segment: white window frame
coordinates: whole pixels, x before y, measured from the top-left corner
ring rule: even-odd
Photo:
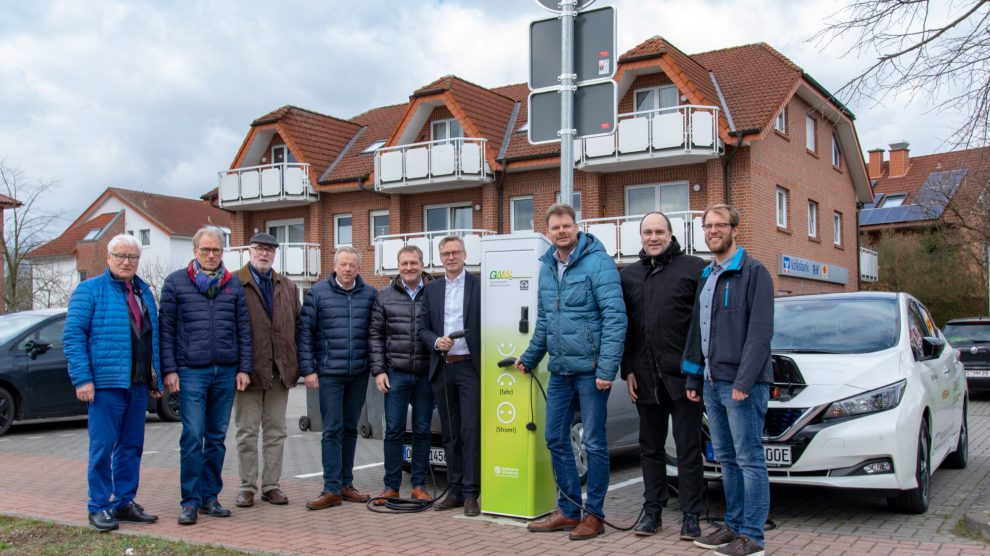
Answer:
[[[665,85],[639,88],[634,90],[633,95],[633,110],[637,115],[637,117],[649,117],[653,114],[640,114],[640,112],[655,111],[660,109],[660,91],[663,89],[674,89],[676,93],[677,102],[672,108],[680,105],[680,92],[675,85]],[[651,107],[643,110],[637,110],[637,98],[641,92],[653,92],[653,99]]]
[[[809,200],[808,205],[808,234],[809,238],[817,238],[817,226],[818,206],[817,202]]]
[[[786,106],[782,108],[775,118],[774,123],[774,129],[782,133],[786,134],[787,130],[787,120],[786,113],[787,111]]]
[[[389,216],[389,223],[391,224],[390,214],[389,210],[385,209],[386,210],[374,210],[369,212],[369,234],[372,246],[375,244],[376,235],[375,228],[375,216]],[[381,235],[386,235],[389,233],[388,231]]]
[[[452,220],[451,209],[468,207],[472,209],[472,226],[468,227],[473,229],[473,206],[471,202],[457,202],[453,203],[426,205],[423,206],[423,233],[435,233],[426,231],[427,225],[427,213],[429,209],[446,208],[447,210],[447,230],[451,230]]]
[[[280,149],[284,150],[283,163],[289,164],[290,163],[295,163],[296,161],[287,144],[282,144],[274,145],[272,146],[270,155],[272,164],[276,164],[276,158],[275,154],[276,150]]]
[[[442,140],[449,141],[453,139],[464,137],[464,129],[455,118],[435,120],[430,123],[430,141],[438,141]],[[443,124],[445,131],[445,137],[440,139],[436,138],[434,128],[439,124]],[[460,130],[460,135],[456,137],[451,137],[451,122],[455,123]]]
[[[151,246],[151,229],[138,229],[138,240],[142,247],[143,248],[147,248]],[[147,242],[144,240],[147,239]]]
[[[841,152],[837,137],[835,134],[832,134],[832,163],[835,168],[841,168]]]
[[[907,194],[905,193],[897,193],[895,194],[889,194],[884,196],[877,208],[889,208],[902,206],[906,200]]]
[[[352,246],[354,239],[354,221],[352,213],[342,213],[333,215],[334,221],[334,247],[347,246]],[[340,243],[339,240],[340,221],[345,218],[351,218],[351,242],[347,243]]]
[[[833,217],[833,242],[835,246],[842,246],[842,214],[839,212],[834,212]]]
[[[303,226],[303,237],[305,241],[305,222],[304,218],[295,218],[291,219],[283,219],[266,221],[264,230],[266,233],[270,233],[270,228],[275,227],[286,227],[285,235],[286,239],[283,243],[292,243],[289,239],[288,227],[298,225]]]
[[[574,209],[576,213],[577,221],[580,222],[582,217],[581,207],[583,204],[582,191],[572,191],[572,199],[570,204]],[[556,203],[559,204],[561,203],[561,195],[558,190],[555,195]],[[577,206],[573,203],[575,196],[578,200]],[[536,217],[534,211],[534,219]]]
[[[788,191],[784,188],[778,186],[776,189],[775,198],[775,207],[777,227],[785,229],[788,227]]]
[[[535,210],[535,200],[533,195],[510,197],[510,232],[525,231],[534,231],[536,219]],[[529,200],[533,203],[533,227],[527,228],[515,228],[515,214],[516,210],[515,206],[515,202]]]
[[[677,180],[679,181],[666,182],[654,184],[645,184],[629,185],[624,188],[624,216],[636,216],[629,213],[629,190],[648,188],[654,188],[659,194],[664,187],[681,186],[687,186],[688,190],[688,207],[683,210],[690,210],[690,191],[691,193],[690,183],[686,180]],[[654,206],[651,210],[657,211],[662,210],[656,205],[662,196],[658,194],[654,197],[655,201]],[[678,211],[669,211],[673,213]]]
[[[817,121],[813,114],[806,114],[806,149],[812,152],[816,152],[817,146],[816,133],[817,135]]]

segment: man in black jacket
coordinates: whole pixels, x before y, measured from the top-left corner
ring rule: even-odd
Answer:
[[[419,339],[418,322],[428,276],[423,273],[423,254],[419,246],[405,245],[397,253],[399,274],[390,285],[380,290],[372,307],[371,324],[369,333],[370,365],[377,389],[385,395],[384,476],[384,490],[377,498],[375,505],[384,505],[387,498],[398,497],[402,478],[403,438],[406,428],[408,406],[412,404],[412,423],[413,429],[411,463],[412,498],[429,501],[432,497],[425,489],[425,482],[429,467],[433,398],[429,375],[430,350]]]
[[[630,264],[621,271],[622,289],[629,322],[621,373],[626,381],[630,398],[636,404],[640,419],[640,446],[644,485],[644,514],[633,530],[639,536],[652,536],[661,525],[661,511],[668,499],[665,446],[669,420],[672,416],[678,465],[679,501],[683,513],[681,539],[692,540],[700,535],[699,516],[702,510],[703,473],[701,424],[702,414],[701,405],[688,400],[685,395],[685,377],[681,372],[680,365],[700,274],[706,263],[701,258],[684,254],[672,231],[669,219],[659,211],[644,216],[640,224],[642,248],[639,255],[641,264]]]

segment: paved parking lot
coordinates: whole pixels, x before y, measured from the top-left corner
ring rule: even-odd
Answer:
[[[415,515],[380,515],[354,503],[317,512],[306,511],[303,502],[317,495],[322,487],[319,434],[300,431],[295,422],[306,413],[305,390],[298,388],[292,391],[288,413],[290,426],[285,459],[283,488],[292,502],[285,508],[262,503],[251,509],[236,509],[231,519],[202,518],[197,526],[180,528],[175,522],[178,512],[178,452],[179,424],[164,423],[149,415],[139,503],[162,518],[156,526],[123,526],[124,531],[267,552],[295,554],[550,554],[563,553],[638,554],[707,554],[677,539],[679,511],[675,497],[665,513],[661,534],[645,539],[612,530],[594,541],[571,543],[564,534],[531,535],[522,528],[523,522],[486,517],[468,518],[456,513],[431,511]],[[828,490],[797,487],[773,487],[771,517],[777,528],[767,534],[768,553],[781,555],[948,554],[990,554],[990,547],[953,534],[953,529],[965,512],[990,510],[990,395],[974,394],[970,410],[970,464],[966,470],[939,470],[933,478],[932,505],[927,514],[916,516],[889,513],[882,499]],[[16,426],[0,440],[0,473],[5,493],[0,498],[0,512],[85,525],[87,438],[85,420],[37,425]],[[635,453],[613,457],[612,486],[605,505],[609,520],[627,525],[638,515],[643,487]],[[381,441],[360,439],[356,461],[355,487],[372,495],[380,491],[382,472]],[[238,486],[232,424],[224,476],[227,486],[221,496],[222,504],[232,507]],[[721,486],[714,482],[708,490],[710,516],[722,515]]]

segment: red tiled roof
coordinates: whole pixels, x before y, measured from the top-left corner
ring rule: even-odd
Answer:
[[[256,128],[273,124],[279,131],[298,161],[310,164],[312,173],[318,177],[324,173],[331,163],[339,154],[361,127],[353,122],[292,106],[287,105],[255,120],[251,125]]]
[[[914,157],[910,158],[908,171],[905,175],[897,177],[889,177],[889,161],[884,162],[881,176],[877,180],[873,190],[874,194],[892,194],[907,193],[904,204],[914,203],[914,198],[931,173],[961,169],[968,169],[967,179],[973,179],[974,174],[985,176],[990,173],[990,147],[940,153]]]
[[[446,88],[457,107],[463,110],[467,125],[476,127],[479,136],[486,139],[493,158],[500,152],[505,133],[515,105],[515,100],[492,89],[487,89],[454,76],[447,77]],[[450,107],[453,113],[454,108]]]
[[[492,88],[493,90],[507,97],[520,102],[520,108],[506,153],[506,159],[528,158],[542,156],[555,157],[560,155],[560,143],[553,143],[534,145],[530,143],[526,132],[518,132],[528,121],[528,101],[529,89],[527,83],[518,83],[501,87]]]
[[[13,208],[19,206],[20,202],[8,196],[0,194],[0,208]]]
[[[162,195],[117,188],[108,188],[104,195],[113,195],[160,227],[168,234],[192,236],[198,229],[205,225],[210,225],[230,228],[232,221],[230,213],[212,206],[203,200]]]
[[[694,91],[681,91],[682,94],[695,93],[689,96],[698,97],[696,102],[714,105],[719,105],[717,92],[707,71],[706,67],[659,36],[655,36],[639,44],[620,56],[619,60],[620,64],[639,58],[651,56],[669,56],[676,71],[681,72],[687,88]],[[676,76],[670,76],[673,80]]]
[[[116,218],[119,213],[104,213],[83,222],[77,222],[72,225],[57,238],[27,253],[26,258],[57,256],[66,256],[71,255],[75,252],[76,244],[94,230],[102,230]]]
[[[360,134],[353,144],[332,163],[333,167],[329,174],[322,177],[320,183],[334,182],[344,180],[353,180],[370,175],[374,165],[374,153],[362,153],[366,148],[376,141],[383,141],[388,139],[409,103],[383,107],[370,110],[352,118],[352,122],[362,127]]]

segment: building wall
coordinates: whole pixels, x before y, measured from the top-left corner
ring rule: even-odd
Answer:
[[[76,267],[76,257],[70,256],[52,257],[32,260],[31,271],[33,299],[32,309],[38,309],[60,307],[66,307],[72,291],[79,282],[79,277]]]

